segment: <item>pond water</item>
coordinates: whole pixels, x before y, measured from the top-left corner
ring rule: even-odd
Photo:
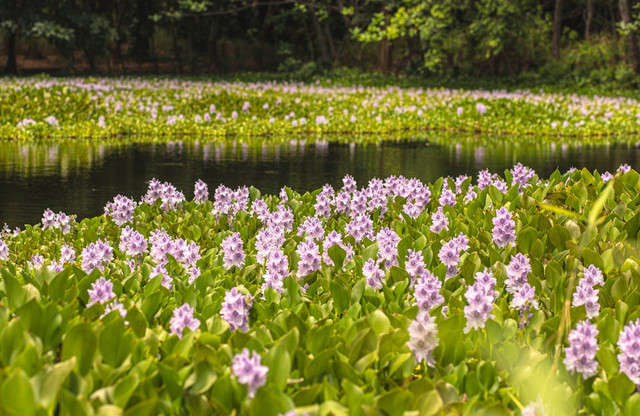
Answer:
[[[159,143],[140,142],[134,143],[79,141],[32,143],[0,142],[0,225],[6,223],[12,227],[39,223],[45,208],[78,215],[78,219],[102,214],[105,203],[118,194],[138,198],[145,193],[149,179],[155,178],[172,183],[190,199],[193,195],[193,183],[200,178],[209,185],[210,193],[221,183],[231,187],[254,185],[264,193],[277,193],[284,184],[298,191],[314,190],[328,182],[338,188],[344,175],[352,174],[361,186],[372,178],[399,175],[433,181],[441,176],[474,175],[482,168],[501,173],[519,161],[533,168],[542,176],[549,176],[556,168],[563,172],[572,167],[614,171],[625,162],[640,171],[640,147],[636,144],[616,144],[605,146],[555,145],[539,143],[516,144],[494,141],[490,144],[438,145],[426,140],[417,140],[363,144],[293,141],[277,142],[243,142],[239,140],[208,143],[190,140]]]

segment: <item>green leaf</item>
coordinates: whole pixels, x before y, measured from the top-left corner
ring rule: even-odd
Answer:
[[[588,223],[589,227],[597,226],[597,220],[604,208],[606,202],[609,197],[613,191],[613,186],[615,182],[615,179],[612,179],[596,200],[591,206],[588,216]]]
[[[76,361],[73,357],[70,359],[56,364],[47,370],[44,374],[37,377],[37,382],[39,393],[40,403],[43,407],[47,408],[53,405],[64,383],[73,369]]]
[[[268,378],[269,385],[272,385],[283,391],[287,384],[287,380],[291,372],[291,359],[289,354],[285,347],[281,344],[278,344],[273,347],[264,355],[262,360],[263,364],[269,367]]]
[[[14,310],[21,306],[26,302],[27,294],[23,287],[18,281],[14,275],[5,267],[0,268],[0,273],[2,277],[7,295],[9,307]]]
[[[79,373],[83,376],[87,374],[94,360],[97,350],[97,337],[89,324],[85,323],[80,323],[71,328],[64,338],[62,345],[62,359],[67,360],[76,356],[76,367]]]
[[[348,308],[350,304],[350,300],[349,295],[346,289],[339,283],[335,281],[331,281],[330,286],[331,296],[334,302],[334,312],[339,313]]]
[[[294,408],[296,406],[293,402],[283,391],[267,385],[258,389],[255,396],[250,402],[249,413],[250,415],[261,416],[276,416],[279,414],[283,414]]]
[[[130,354],[133,348],[134,342],[134,338],[132,334],[126,330],[123,320],[119,316],[107,325],[100,334],[99,345],[99,350],[105,362],[115,368],[119,367],[122,363]]]
[[[367,318],[373,331],[376,336],[386,333],[392,328],[389,319],[382,310],[376,309]]]
[[[114,399],[114,403],[121,408],[125,408],[130,398],[137,388],[139,384],[139,380],[136,373],[132,373],[121,379],[115,386],[113,394]]]
[[[342,269],[343,264],[346,257],[346,251],[339,246],[338,244],[334,244],[329,248],[328,252],[329,256],[333,262],[336,269]]]
[[[2,384],[0,397],[3,399],[0,402],[6,413],[10,415],[21,416],[30,416],[36,414],[36,397],[28,377],[21,369],[17,368],[11,371],[9,377],[5,379]]]

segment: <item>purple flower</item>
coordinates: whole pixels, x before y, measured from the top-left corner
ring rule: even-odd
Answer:
[[[377,233],[376,240],[378,243],[378,261],[380,262],[384,261],[385,268],[389,268],[392,266],[397,265],[397,257],[398,253],[397,248],[400,238],[395,231],[388,227],[384,227]]]
[[[408,327],[410,338],[407,344],[414,356],[417,363],[425,361],[428,366],[435,366],[435,362],[432,356],[433,350],[438,346],[439,342],[437,335],[438,332],[434,317],[430,316],[427,312],[420,311],[415,320],[414,319]]]
[[[276,248],[274,251],[270,252],[266,264],[266,272],[263,274],[264,282],[262,286],[263,293],[267,287],[271,287],[280,294],[284,292],[283,283],[284,279],[289,275],[289,263],[288,258],[280,248]]]
[[[521,286],[518,289],[514,294],[510,306],[518,310],[521,318],[519,325],[521,329],[526,326],[533,315],[530,311],[531,307],[535,309],[539,309],[538,301],[535,298],[535,288],[529,285],[529,283],[526,283]]]
[[[357,243],[360,243],[365,237],[372,239],[374,234],[373,231],[373,222],[367,214],[359,215],[353,219],[347,224],[345,229],[348,234],[353,236]]]
[[[486,321],[490,318],[494,318],[491,314],[493,307],[493,303],[497,296],[498,292],[493,289],[495,285],[496,281],[491,272],[485,269],[485,272],[478,272],[475,276],[476,280],[472,286],[468,287],[465,296],[468,304],[464,307],[464,311],[467,322],[463,332],[467,333],[472,329],[477,329],[484,328]]]
[[[245,333],[249,330],[249,325],[248,320],[252,302],[252,297],[243,295],[236,287],[226,292],[220,315],[230,326],[232,331],[239,330]]]
[[[128,226],[121,230],[120,241],[119,247],[120,251],[127,255],[131,256],[142,255],[146,252],[147,248],[147,241],[142,234]]]
[[[5,241],[0,240],[0,261],[5,261],[9,259],[9,250],[8,246]]]
[[[423,277],[426,277],[428,272],[425,265],[423,256],[421,252],[412,250],[408,250],[408,254],[405,263],[405,269],[410,276],[411,280],[411,287],[415,284],[416,279]]]
[[[606,171],[601,175],[602,180],[603,180],[604,184],[613,178],[613,176],[610,172]]]
[[[95,268],[103,272],[108,263],[113,259],[113,250],[109,244],[100,240],[90,244],[84,248],[81,255],[82,257],[82,263],[81,268],[88,274],[92,272]]]
[[[260,264],[264,264],[265,260],[269,255],[272,252],[282,247],[285,239],[284,228],[280,226],[267,226],[260,229],[257,234],[255,242],[256,256],[256,261]]]
[[[190,266],[187,271],[189,276],[189,281],[188,279],[189,284],[193,284],[193,283],[196,279],[198,277],[201,275],[201,270],[196,266]]]
[[[619,172],[624,174],[631,170],[631,166],[625,163],[625,164],[620,165],[618,169]]]
[[[321,265],[321,259],[318,246],[312,239],[308,238],[306,240],[298,245],[296,252],[299,256],[298,267],[298,276],[302,277],[320,269]]]
[[[241,353],[234,356],[232,362],[232,370],[239,383],[247,386],[249,398],[253,398],[257,390],[266,383],[267,376],[269,369],[268,367],[261,365],[261,357],[254,350],[250,356],[249,350],[245,348]]]
[[[315,211],[317,216],[322,216],[328,219],[331,215],[331,208],[333,200],[335,196],[335,192],[332,186],[327,184],[323,186],[322,190],[316,197],[316,202],[314,206]]]
[[[617,343],[620,353],[617,357],[620,364],[620,369],[635,385],[640,385],[640,318],[633,322],[629,322],[622,330]]]
[[[133,222],[133,216],[137,203],[132,199],[130,199],[121,195],[117,195],[112,202],[107,203],[104,209],[105,214],[110,215],[117,226],[121,226],[128,222]]]
[[[188,328],[192,331],[196,331],[200,326],[200,321],[194,318],[194,309],[186,303],[180,307],[173,310],[173,316],[170,321],[170,332],[172,335],[176,335],[181,339],[185,328]]]
[[[486,113],[487,109],[487,108],[484,104],[480,103],[479,102],[476,106],[476,109],[478,113],[482,115]]]
[[[599,315],[600,307],[598,296],[599,290],[590,285],[583,277],[579,283],[573,296],[572,306],[576,307],[584,305],[588,319],[591,319]]]
[[[299,226],[297,232],[297,236],[303,237],[306,234],[310,238],[316,241],[322,240],[324,236],[324,229],[322,223],[318,217],[307,217],[305,221]]]
[[[518,184],[520,189],[529,186],[527,182],[533,178],[536,174],[534,170],[530,168],[523,166],[519,161],[510,171],[512,175],[512,185]]]
[[[343,190],[348,193],[353,193],[356,189],[357,185],[356,182],[352,176],[347,174],[343,179]]]
[[[384,272],[380,268],[378,264],[374,260],[370,258],[363,266],[362,271],[363,275],[366,279],[367,284],[372,287],[375,291],[382,289],[383,285],[384,277]]]
[[[580,322],[576,325],[576,329],[570,331],[568,338],[570,345],[564,349],[565,354],[564,363],[568,371],[572,373],[576,371],[582,374],[583,378],[586,379],[596,374],[598,364],[595,358],[598,350],[598,344],[597,339],[598,331],[596,326],[585,320]]]
[[[451,241],[445,243],[441,248],[438,254],[440,261],[447,266],[457,266],[460,260],[460,254],[458,246],[454,240],[449,240]]]
[[[230,269],[235,266],[239,268],[243,267],[245,256],[243,249],[243,242],[238,231],[223,240],[222,244],[222,248],[224,252],[224,258],[223,256],[224,265],[226,269]]]
[[[444,229],[448,231],[448,218],[444,215],[442,207],[438,207],[437,211],[431,215],[432,224],[430,230],[435,233],[438,233]]]
[[[441,194],[439,201],[440,206],[444,207],[446,205],[455,206],[456,204],[456,196],[454,192],[453,192],[449,189],[444,189]]]
[[[91,307],[93,304],[98,303],[103,304],[107,302],[111,299],[115,297],[113,290],[113,283],[101,276],[97,281],[92,284],[92,288],[87,291],[90,297],[90,301],[87,305],[87,307]]]
[[[520,253],[518,253],[512,257],[510,262],[506,269],[507,278],[505,281],[506,290],[510,293],[515,293],[526,284],[528,283],[527,279],[528,275],[531,271],[530,261],[527,257]]]
[[[200,179],[198,179],[194,186],[194,200],[197,204],[201,204],[205,203],[208,199],[209,194],[207,184],[205,183]]]
[[[414,287],[414,296],[417,304],[421,311],[428,312],[432,309],[444,303],[444,299],[440,292],[443,283],[438,278],[429,271],[425,270],[424,274],[416,279]]]
[[[512,218],[512,214],[504,207],[503,207],[496,211],[496,216],[492,219],[493,224],[492,237],[493,242],[500,248],[506,247],[510,243],[516,241],[515,230],[515,223]]]
[[[65,264],[71,264],[75,262],[76,253],[74,249],[70,246],[66,244],[61,247],[60,254],[60,263],[64,265]]]
[[[162,183],[154,178],[150,182],[147,192],[143,198],[143,201],[150,205],[154,204],[160,198],[162,202],[161,207],[164,211],[174,210],[185,200],[184,195],[171,184],[167,182]]]

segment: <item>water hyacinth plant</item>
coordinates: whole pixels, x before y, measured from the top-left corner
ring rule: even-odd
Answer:
[[[430,129],[464,132],[535,134],[557,137],[566,136],[589,136],[598,139],[623,133],[637,133],[640,122],[640,103],[637,99],[622,97],[584,96],[566,93],[545,93],[541,91],[469,90],[434,88],[400,88],[396,86],[379,87],[359,85],[344,85],[327,80],[309,84],[294,82],[240,82],[175,79],[115,78],[29,78],[15,79],[0,79],[0,138],[30,139],[44,137],[114,137],[124,134],[194,134],[211,136],[328,133],[365,134]],[[76,117],[79,113],[91,115],[87,117]]]
[[[263,195],[255,187],[233,189],[220,185],[210,194],[205,180],[197,182],[189,199],[171,184],[153,180],[139,203],[119,195],[108,204],[103,216],[60,223],[58,214],[46,211],[41,224],[27,226],[24,231],[2,230],[0,242],[0,403],[2,414],[237,414],[241,415],[408,414],[636,414],[640,413],[640,254],[636,243],[640,230],[640,174],[622,167],[606,182],[599,173],[576,169],[542,178],[519,164],[501,176],[483,171],[476,177],[442,178],[430,184],[402,177],[377,178],[360,187],[348,176],[339,190],[328,185],[303,195],[285,187],[279,195]],[[246,112],[261,108],[250,102]]]

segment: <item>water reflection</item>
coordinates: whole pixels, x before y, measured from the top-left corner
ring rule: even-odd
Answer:
[[[486,168],[494,172],[503,172],[518,161],[530,166],[543,176],[548,176],[557,168],[564,171],[572,167],[614,171],[620,164],[627,163],[640,171],[640,152],[638,144],[620,144],[592,146],[575,143],[557,145],[532,141],[525,143],[471,140],[453,145],[444,145],[425,140],[382,142],[376,144],[338,143],[321,140],[260,141],[255,138],[222,142],[207,142],[203,140],[133,143],[87,141],[25,144],[13,142],[0,142],[0,224],[6,222],[11,226],[39,222],[43,211],[47,208],[83,217],[100,215],[105,204],[117,194],[138,197],[144,193],[149,179],[155,177],[163,181],[170,181],[191,197],[194,182],[200,177],[209,184],[211,192],[220,182],[229,186],[254,185],[266,193],[277,193],[284,184],[300,191],[317,189],[327,182],[340,187],[342,177],[349,172],[362,184],[374,177],[401,175],[432,181],[443,175],[475,174],[478,170]]]

